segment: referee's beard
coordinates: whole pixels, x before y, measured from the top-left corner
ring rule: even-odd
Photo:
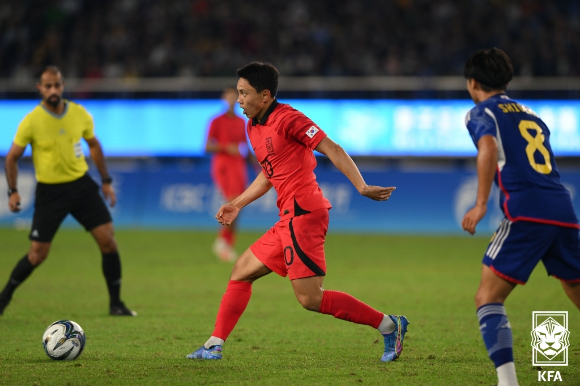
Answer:
[[[54,108],[56,108],[60,103],[62,98],[58,95],[52,95],[45,100],[45,102]]]

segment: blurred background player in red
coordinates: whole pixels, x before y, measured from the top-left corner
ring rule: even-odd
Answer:
[[[245,125],[245,120],[236,114],[234,108],[239,94],[235,87],[228,87],[223,91],[222,98],[226,103],[228,108],[226,112],[211,121],[206,146],[206,152],[213,154],[211,165],[211,175],[215,185],[217,186],[226,202],[230,202],[244,191],[247,185],[247,175],[246,160],[248,152]],[[236,221],[229,226],[221,226],[217,237],[213,245],[213,251],[222,261],[234,261],[238,258],[234,248],[235,243]]]

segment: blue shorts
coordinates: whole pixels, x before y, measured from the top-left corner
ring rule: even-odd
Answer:
[[[482,262],[499,276],[511,282],[519,284],[525,284],[537,264],[541,259],[546,269],[548,274],[564,281],[571,282],[580,282],[580,238],[578,229],[525,221],[512,222],[505,217],[490,242]]]

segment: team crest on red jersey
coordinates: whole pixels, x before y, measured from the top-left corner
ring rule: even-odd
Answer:
[[[269,137],[267,138],[266,139],[266,149],[268,154],[273,154],[275,153],[273,145],[272,139],[273,138]]]

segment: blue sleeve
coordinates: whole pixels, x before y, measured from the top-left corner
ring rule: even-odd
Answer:
[[[488,135],[497,136],[497,130],[495,121],[490,115],[485,112],[485,108],[480,108],[478,105],[467,114],[466,119],[466,126],[469,131],[473,141],[476,146],[478,142],[483,136]]]

